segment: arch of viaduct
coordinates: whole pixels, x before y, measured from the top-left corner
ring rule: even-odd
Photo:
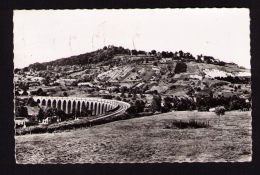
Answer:
[[[119,101],[113,100],[104,99],[92,98],[87,98],[67,97],[52,97],[38,96],[34,96],[33,98],[39,105],[43,106],[52,107],[63,110],[67,114],[72,112],[73,108],[76,111],[80,111],[81,113],[82,106],[85,105],[86,109],[92,111],[92,115],[98,115],[106,113],[106,112],[115,108],[119,105]]]

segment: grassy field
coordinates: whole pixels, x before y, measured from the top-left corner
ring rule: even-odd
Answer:
[[[235,111],[231,112],[226,112],[226,116],[222,116],[218,124],[218,117],[212,112],[174,112],[114,122],[102,125],[67,132],[59,133],[32,135],[16,136],[16,157],[17,163],[86,163],[141,162],[220,162],[251,161],[252,152],[251,127],[251,112],[242,112]],[[194,118],[197,121],[209,121],[210,128],[190,129],[167,128],[166,126],[175,120],[187,121]]]

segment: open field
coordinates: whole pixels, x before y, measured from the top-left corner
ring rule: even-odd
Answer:
[[[156,115],[114,122],[106,124],[69,132],[47,134],[15,136],[16,144],[16,157],[17,163],[103,163],[107,162],[111,163],[116,162],[200,162],[251,161],[252,151],[252,142],[251,137],[252,133],[251,122],[251,112],[240,112],[236,111],[228,112],[223,116],[218,125],[218,117],[212,112],[192,112],[180,111]],[[210,127],[198,129],[185,129],[167,128],[166,126],[174,120],[187,121],[194,118],[197,121],[209,121]]]

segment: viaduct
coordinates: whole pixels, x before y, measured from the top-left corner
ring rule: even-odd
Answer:
[[[88,98],[68,97],[52,97],[38,96],[34,96],[33,98],[38,104],[42,106],[53,107],[63,110],[67,114],[72,112],[73,108],[76,111],[81,111],[83,105],[85,105],[86,109],[90,110],[94,116],[104,114],[109,111],[119,107],[126,109],[131,106],[128,103],[120,101],[104,99],[92,98]]]

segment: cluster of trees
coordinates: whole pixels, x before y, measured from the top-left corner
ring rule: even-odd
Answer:
[[[137,114],[143,112],[144,112],[145,104],[146,103],[142,100],[135,100],[134,102],[130,102],[130,105],[132,105],[128,108],[126,112],[128,112],[130,114]]]
[[[30,94],[32,95],[43,96],[47,96],[47,93],[46,92],[41,89],[43,88],[40,88],[36,91],[31,91]]]
[[[215,57],[209,56],[203,56],[201,55],[203,54],[199,55],[198,54],[196,62],[200,63],[204,63],[202,62],[209,64],[213,64],[223,66],[227,65],[226,64],[226,63],[222,61],[217,61],[213,58]],[[202,56],[203,58],[205,60],[202,60]]]
[[[28,111],[27,107],[23,106],[16,106],[15,109],[15,116],[18,117],[24,117],[28,116]]]
[[[87,109],[85,105],[82,105],[81,111],[80,111],[73,108],[71,112],[72,113],[66,114],[63,110],[51,107],[43,108],[41,108],[39,109],[37,117],[39,121],[43,121],[42,120],[47,118],[48,117],[53,117],[57,116],[58,117],[63,121],[67,119],[72,119],[76,117],[87,117],[91,115],[91,111],[88,109]]]
[[[138,51],[134,49],[135,50],[131,50],[132,55],[146,55],[146,52],[141,50]]]
[[[251,107],[250,98],[248,102],[244,99],[237,96],[227,97],[221,96],[217,97],[209,96],[200,96],[196,97],[196,101],[194,98],[188,98],[184,97],[180,98],[176,97],[170,97],[168,96],[162,99],[159,93],[155,90],[153,93],[153,97],[152,102],[149,109],[148,108],[146,112],[151,112],[153,113],[157,111],[164,112],[168,112],[173,109],[173,110],[182,111],[196,110],[201,111],[209,111],[210,108],[215,108],[221,106],[222,106],[220,112],[223,116],[222,111],[223,113],[222,107],[226,110],[241,110],[248,109],[248,111]],[[127,112],[134,114],[144,112],[145,102],[141,100],[137,100],[133,103],[131,103],[131,107],[129,108]],[[162,103],[163,101],[163,106],[161,105]]]
[[[64,111],[56,109],[57,108],[48,107],[44,109],[42,108],[39,109],[37,117],[38,119],[38,121],[42,121],[44,119],[48,117],[52,117],[56,116],[60,117],[61,121],[63,121],[70,117],[70,116],[65,113]]]
[[[213,108],[219,106],[224,106],[226,110],[232,110],[247,109],[251,108],[251,103],[246,101],[245,99],[239,97],[234,95],[235,96],[229,97],[220,96],[215,98],[208,96],[198,96],[195,101],[193,98],[185,98],[169,97],[165,97],[164,100],[164,109],[166,112],[172,109],[181,111],[186,110],[194,110],[196,109],[200,111],[207,111],[210,109],[208,108]]]
[[[157,111],[161,111],[162,109],[161,103],[162,99],[160,95],[157,91],[158,90],[154,90],[153,93],[153,97],[152,102],[149,109],[148,107],[146,110],[146,111],[145,110],[146,101],[138,99],[137,101],[135,97],[132,98],[132,102],[130,102],[131,107],[127,109],[127,112],[131,114],[136,114],[140,113],[145,112],[151,112],[153,113]]]
[[[27,67],[30,69],[39,71],[42,70],[46,70],[47,65],[40,63],[36,62],[38,63],[31,64]]]
[[[120,47],[109,45],[110,46],[106,46],[102,49],[87,53],[75,56],[67,57],[69,58],[62,58],[54,61],[43,63],[38,63],[30,64],[29,66],[24,68],[23,71],[27,71],[30,69],[41,71],[42,70],[46,70],[48,66],[55,66],[76,65],[88,65],[92,64],[101,63],[105,65],[109,65],[118,63],[118,62],[112,59],[115,55],[147,55],[147,54],[164,58],[173,58],[179,60],[179,59],[188,60],[193,60],[199,62],[204,62],[210,64],[226,65],[225,64],[225,62],[219,61],[215,61],[215,59],[211,56],[203,56],[203,61],[202,59],[202,55],[198,55],[197,60],[196,60],[194,56],[188,52],[186,52],[186,53],[181,50],[177,52],[174,52],[162,51],[161,54],[157,53],[155,49],[147,53],[146,51],[138,50],[135,49],[133,50],[126,49],[120,46]],[[148,60],[144,61],[148,63]],[[16,72],[20,70],[15,70]]]
[[[230,82],[234,84],[249,84],[251,82],[251,78],[249,77],[240,77],[234,76],[236,77],[228,76],[226,77],[215,77],[215,79],[222,80],[222,81],[226,81]]]
[[[183,58],[186,59],[190,59],[195,60],[195,57],[191,54],[188,52],[186,53],[181,50],[178,52],[174,52],[176,53],[166,51],[162,51],[161,55],[163,59],[164,58],[170,58],[179,59]]]
[[[142,94],[150,88],[148,86],[146,82],[142,87],[133,87],[133,86],[129,88],[125,86],[120,87],[116,87],[112,90],[110,91],[113,93],[122,93],[121,97],[122,96],[123,97],[125,93],[128,93],[128,95],[131,94],[134,96],[137,94]],[[110,85],[105,85],[108,86]]]
[[[175,69],[174,73],[175,71],[175,75],[176,74],[182,73],[187,71],[187,67],[186,63],[182,62],[177,62]]]
[[[156,89],[155,91],[154,89],[152,102],[150,108],[152,112],[159,111],[161,110],[161,103],[162,99],[160,95],[157,91]]]
[[[131,51],[132,53],[133,55],[144,54],[147,52],[139,50],[141,51],[134,50],[130,51],[129,49],[126,49],[120,46],[121,47],[111,46],[106,46],[102,49],[99,49],[99,50],[83,54],[66,58],[62,58],[54,61],[43,63],[38,63],[30,64],[28,68],[27,66],[25,71],[28,71],[29,69],[38,70],[46,70],[47,66],[56,66],[75,65],[85,65],[107,61],[110,61],[113,56],[119,54],[130,55]]]
[[[25,106],[29,106],[33,107],[38,106],[38,103],[34,101],[34,100],[31,96],[30,98],[26,98],[22,99],[18,98],[15,98],[15,105],[16,107]]]

